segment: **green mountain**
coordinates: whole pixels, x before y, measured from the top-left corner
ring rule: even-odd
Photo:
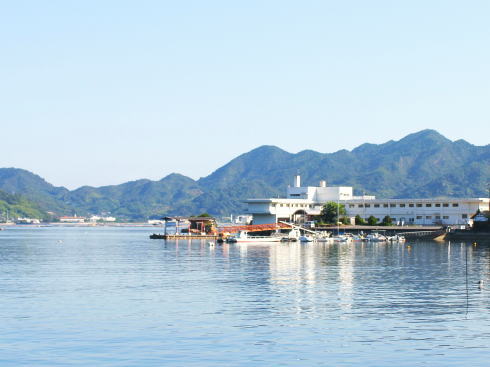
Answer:
[[[23,217],[34,218],[46,220],[53,219],[50,215],[44,211],[36,204],[28,200],[24,197],[18,194],[9,194],[3,191],[0,191],[0,222],[3,222],[9,219],[15,220],[16,218]]]
[[[171,215],[187,215],[205,212],[221,215],[242,212],[245,208],[242,202],[245,198],[283,195],[288,184],[292,184],[292,177],[299,171],[304,185],[317,185],[320,180],[327,180],[328,184],[354,186],[356,194],[364,193],[388,198],[439,197],[482,197],[487,195],[486,185],[490,180],[490,145],[475,146],[463,140],[452,141],[433,130],[424,130],[410,135],[398,141],[389,141],[383,144],[364,144],[350,151],[344,150],[326,154],[308,150],[293,154],[273,146],[261,146],[234,159],[208,176],[195,181],[179,174],[172,174],[158,181],[139,180],[117,185],[94,188],[87,186],[71,191],[61,187],[54,187],[38,176],[24,170],[10,168],[0,169],[0,189],[10,193],[19,193],[39,204],[42,209],[62,214],[74,214],[85,215],[91,213],[109,212],[118,217],[136,220],[145,219],[150,216]]]

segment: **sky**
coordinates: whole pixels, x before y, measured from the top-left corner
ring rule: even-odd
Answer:
[[[353,148],[363,143],[382,143],[427,128],[434,129],[452,140],[463,139],[475,145],[489,145],[490,120],[490,1],[286,1],[108,1],[18,1],[0,1],[0,167],[16,167],[30,170],[55,185],[73,189],[84,185],[99,186],[146,178],[157,180],[175,171],[196,179],[207,175],[237,156],[261,145],[274,145],[293,153],[309,148],[324,153]]]

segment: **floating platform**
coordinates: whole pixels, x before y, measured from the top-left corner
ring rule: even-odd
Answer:
[[[177,234],[151,234],[153,235],[149,235],[150,239],[163,239],[167,240],[182,239],[218,239],[219,235],[205,235],[193,234],[189,235]]]

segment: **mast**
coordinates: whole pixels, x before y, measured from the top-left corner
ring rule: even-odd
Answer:
[[[337,236],[339,236],[339,218],[340,220],[339,215],[339,199],[337,199]]]

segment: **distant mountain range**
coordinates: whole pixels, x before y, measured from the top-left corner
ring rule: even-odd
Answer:
[[[226,215],[243,212],[245,207],[242,201],[247,198],[283,195],[294,174],[300,172],[303,185],[317,185],[319,181],[325,179],[329,185],[353,186],[357,195],[363,193],[389,198],[440,197],[487,197],[486,185],[490,180],[490,145],[476,146],[462,140],[452,141],[433,130],[424,130],[410,135],[398,141],[389,141],[383,144],[364,144],[350,151],[342,150],[332,153],[323,153],[307,150],[292,154],[274,146],[261,146],[234,159],[208,176],[196,181],[188,177],[174,173],[158,181],[143,179],[112,186],[96,187],[85,186],[71,191],[63,187],[55,187],[37,175],[25,170],[14,168],[0,168],[0,189],[9,194],[19,194],[31,201],[42,210],[60,215],[83,215],[109,212],[116,217],[132,220],[140,220],[161,215],[188,215],[206,212],[216,215]]]

